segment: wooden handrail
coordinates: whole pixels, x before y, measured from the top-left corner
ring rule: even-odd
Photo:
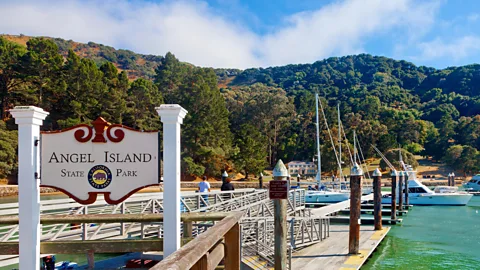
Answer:
[[[98,214],[76,215],[41,215],[40,220],[40,224],[54,224],[77,223],[117,223],[122,222],[126,223],[133,222],[162,222],[164,218],[163,214],[159,213],[157,214]],[[230,215],[229,213],[213,212],[195,213],[181,213],[181,220],[185,222],[198,221],[219,221]],[[19,216],[0,216],[0,225],[14,225],[19,223]]]
[[[234,270],[239,268],[240,260],[239,256],[240,256],[239,222],[244,213],[242,212],[234,212],[220,221],[210,229],[196,237],[196,238],[169,256],[165,258],[151,269],[158,270],[183,270],[190,269],[195,266],[200,266],[196,264],[198,263],[201,265],[208,264],[210,254],[210,260],[214,257],[218,257],[219,254],[218,247],[224,239],[225,241],[225,260],[226,264],[225,268]],[[215,268],[215,265],[210,265],[209,268],[211,267]]]
[[[106,240],[70,241],[49,241],[40,243],[40,254],[76,254],[85,253],[89,251],[97,253],[113,253],[136,252],[140,252],[163,251],[163,238],[153,238],[149,239],[128,239]],[[0,242],[0,255],[14,255],[19,254],[19,242]],[[182,245],[192,240],[194,238],[182,238]]]

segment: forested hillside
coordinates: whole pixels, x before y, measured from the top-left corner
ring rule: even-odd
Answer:
[[[144,56],[96,44],[81,45],[57,39],[27,38],[24,45],[0,37],[0,178],[16,173],[16,126],[7,111],[17,105],[35,105],[51,112],[42,129],[53,130],[91,121],[101,115],[111,123],[120,123],[140,129],[159,129],[161,124],[154,108],[162,103],[178,103],[189,111],[182,128],[183,174],[205,174],[218,176],[223,168],[254,175],[279,160],[311,160],[315,152],[315,113],[314,92],[320,94],[328,125],[333,135],[337,135],[336,106],[340,104],[341,116],[347,139],[342,141],[344,161],[349,164],[349,150],[355,129],[366,158],[375,156],[372,143],[385,152],[400,145],[412,153],[430,156],[438,160],[443,159],[456,169],[471,173],[479,170],[480,123],[480,65],[472,65],[441,70],[416,66],[412,63],[364,54],[324,60],[309,64],[257,69],[238,70],[202,68],[180,62],[171,52],[164,56]],[[335,173],[336,164],[328,131],[321,115],[322,165],[325,173]],[[339,141],[332,140],[337,148]]]

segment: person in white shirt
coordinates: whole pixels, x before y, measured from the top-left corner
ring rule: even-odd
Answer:
[[[203,192],[209,192],[211,191],[210,186],[210,185],[207,180],[207,177],[205,176],[204,175],[202,180],[198,185],[198,191],[202,193]]]

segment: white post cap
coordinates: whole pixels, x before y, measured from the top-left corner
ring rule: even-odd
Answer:
[[[225,170],[222,174],[222,177],[228,177],[228,174]]]
[[[454,172],[452,172],[451,175],[453,178],[455,176]]]
[[[261,171],[260,176],[261,177],[263,177],[263,173]]]
[[[353,167],[351,169],[351,176],[359,176],[363,175],[363,171],[361,167],[356,163],[355,163]]]
[[[382,174],[380,170],[378,169],[380,168],[376,168],[372,175],[373,176],[375,177],[382,176]]]
[[[163,104],[158,107],[155,108],[158,114],[161,118],[161,121],[165,123],[178,123],[183,124],[183,120],[188,112],[178,104]]]
[[[50,114],[41,108],[33,106],[17,106],[10,110],[9,111],[15,119],[15,123],[18,124],[30,124],[41,125],[43,124],[43,120]]]
[[[399,175],[398,172],[399,171],[393,170],[392,169],[391,176],[398,176]]]
[[[288,170],[287,169],[284,164],[282,160],[280,159],[277,163],[273,171],[273,176],[276,177],[285,177],[289,176]]]

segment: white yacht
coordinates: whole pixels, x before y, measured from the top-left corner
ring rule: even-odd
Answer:
[[[471,180],[463,185],[466,191],[473,192],[480,192],[480,174],[476,174],[478,175],[473,176]]]
[[[433,191],[416,179],[416,173],[410,165],[406,165],[401,161],[400,161],[408,175],[409,204],[414,205],[437,205],[464,206],[469,202],[473,195],[466,192],[459,192],[458,188],[442,186],[436,187]],[[391,194],[382,196],[382,204],[391,204]],[[405,197],[404,190],[401,193]],[[397,194],[397,202],[398,200],[399,194]],[[396,193],[399,193],[398,188]]]

